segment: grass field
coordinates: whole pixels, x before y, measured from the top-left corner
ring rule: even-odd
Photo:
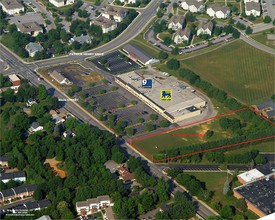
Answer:
[[[224,90],[237,99],[242,102],[248,104],[258,103],[270,97],[274,92],[274,80],[270,80],[274,78],[274,56],[268,54],[256,49],[240,40],[239,40],[216,50],[212,52],[181,61],[182,66],[189,68],[198,74],[204,79],[210,82],[219,88]]]
[[[266,142],[257,144],[252,144],[239,149],[229,151],[224,154],[232,154],[246,152],[250,151],[254,149],[256,149],[260,151],[261,152],[273,153],[275,150],[274,141],[270,141]]]
[[[161,134],[140,140],[136,141],[135,144],[137,146],[147,153],[153,156],[160,155],[162,151],[169,149],[177,148],[183,146],[189,146],[197,144],[204,143],[208,141],[213,141],[221,139],[226,137],[230,137],[233,132],[221,130],[219,123],[219,119],[213,119],[213,120],[200,124],[188,128],[184,128],[166,133]],[[212,137],[208,138],[204,136],[173,136],[180,134],[205,134],[208,129],[214,131],[214,135]],[[226,116],[230,118],[234,116]]]
[[[252,38],[262,44],[272,48],[275,49],[275,41],[273,41],[267,40],[267,34],[263,34],[262,32],[260,33],[258,33],[251,36],[251,38]]]

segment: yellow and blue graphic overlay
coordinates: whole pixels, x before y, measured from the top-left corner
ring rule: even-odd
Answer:
[[[160,90],[160,100],[163,101],[171,101],[172,99],[172,90]]]

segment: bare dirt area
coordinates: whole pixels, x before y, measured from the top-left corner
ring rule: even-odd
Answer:
[[[58,164],[62,162],[58,161],[54,158],[51,159],[46,159],[44,163],[45,164],[47,164],[48,162],[49,165],[53,170],[54,171],[62,178],[65,178],[66,176],[66,175],[65,171],[62,170],[57,167]]]

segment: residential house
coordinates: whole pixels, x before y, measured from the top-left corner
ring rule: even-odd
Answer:
[[[6,183],[10,181],[11,180],[13,180],[17,182],[17,181],[20,182],[25,182],[26,180],[26,176],[24,171],[17,171],[13,172],[10,172],[0,173],[0,180],[4,183]]]
[[[0,192],[0,202],[2,202],[10,200],[15,198],[19,198],[28,197],[32,196],[37,187],[36,185],[25,185],[27,186],[22,186],[16,187],[9,189],[4,190]]]
[[[51,202],[47,199],[43,199],[45,200],[35,201],[28,202],[22,205],[17,206],[13,208],[12,209],[12,213],[22,212],[23,210],[23,212],[36,211],[44,209],[50,206],[51,204]]]
[[[200,22],[200,23],[197,30],[197,36],[204,34],[206,34],[210,36],[212,35],[213,28],[214,26],[212,22],[211,21],[209,22]]]
[[[33,104],[37,104],[36,100],[32,98],[31,98],[27,101],[26,105],[27,107],[31,107]]]
[[[59,124],[65,122],[65,120],[67,117],[67,115],[63,113],[58,112],[60,111],[50,110],[49,113],[51,116],[52,120],[56,121],[55,122],[55,124]]]
[[[60,73],[55,70],[54,71],[49,73],[50,76],[56,81],[60,84],[63,85],[72,85],[72,82],[70,81]]]
[[[9,15],[19,14],[21,10],[22,11],[24,12],[24,6],[17,0],[1,0],[0,3],[1,8],[2,6],[3,11],[7,13]]]
[[[210,5],[207,9],[206,13],[210,16],[212,17],[216,17],[221,19],[225,19],[226,18],[230,15],[230,11],[229,7],[223,5],[223,6],[219,4],[214,4]]]
[[[131,44],[128,44],[124,46],[122,50],[128,55],[128,57],[136,62],[138,62],[145,66],[148,65],[154,64],[160,62],[158,59],[156,59],[148,53],[143,50],[135,45]]]
[[[102,16],[106,18],[111,20],[115,20],[116,22],[120,22],[126,17],[128,10],[124,8],[111,6],[108,6],[104,12],[103,11]]]
[[[133,174],[129,172],[127,168],[123,166],[119,166],[118,168],[117,166],[117,171],[119,175],[119,179],[124,180],[122,181],[126,184],[129,184],[133,182],[135,179]]]
[[[0,164],[1,166],[5,166],[8,167],[8,159],[11,157],[8,155],[0,155]]]
[[[92,212],[96,212],[101,209],[105,209],[111,206],[113,206],[113,204],[109,196],[107,195],[103,196],[99,196],[96,198],[88,199],[85,201],[76,202],[76,209],[79,214],[91,214]]]
[[[136,0],[118,0],[122,3],[127,4],[134,4],[138,1]]]
[[[183,16],[177,15],[173,15],[169,22],[168,23],[168,29],[176,30],[180,28],[184,28],[185,24],[185,18]]]
[[[37,52],[39,52],[43,51],[43,47],[39,44],[34,42],[30,42],[30,43],[26,45],[25,49],[26,49],[30,57],[34,57]]]
[[[67,130],[63,133],[64,138],[68,137],[72,137],[76,136],[75,133],[74,133],[69,129]]]
[[[43,28],[35,21],[31,21],[33,22],[19,23],[17,24],[17,28],[21,33],[28,34],[32,35],[34,37],[38,35],[39,33],[43,33]]]
[[[258,112],[262,115],[267,118],[275,118],[275,102],[271,100],[268,101],[264,103],[262,103],[258,105],[253,105],[252,107]]]
[[[185,10],[187,10],[193,13],[196,13],[204,11],[205,8],[204,3],[202,0],[183,0],[180,5],[181,5],[181,7]]]
[[[91,22],[91,24],[93,24],[101,27],[103,33],[107,33],[116,29],[117,27],[117,23],[113,20],[111,20],[102,16],[98,18]]]
[[[189,43],[191,37],[191,33],[190,29],[186,28],[184,30],[180,28],[179,28],[176,32],[174,36],[174,39],[173,39],[176,44],[180,44],[184,42],[185,42]]]
[[[254,15],[252,16],[256,17],[261,15],[261,7],[259,2],[247,2],[245,5],[245,13],[247,16]]]
[[[50,3],[57,7],[61,7],[66,5],[70,5],[74,3],[74,0],[49,0]]]
[[[73,36],[75,37],[71,38],[69,42],[72,43],[75,41],[79,42],[81,44],[85,43],[90,44],[92,39],[89,35],[83,35],[83,34],[79,36]]]
[[[31,134],[33,132],[42,131],[43,130],[43,126],[39,126],[41,125],[37,122],[33,122],[31,125],[30,130]]]
[[[12,84],[12,86],[10,88],[14,90],[15,90],[16,93],[19,87],[21,82],[19,77],[15,74],[10,74],[12,75],[8,75],[9,79]]]

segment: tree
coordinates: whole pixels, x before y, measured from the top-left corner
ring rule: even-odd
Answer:
[[[248,25],[245,32],[248,36],[249,35],[253,33],[253,29],[249,26]]]
[[[126,132],[128,136],[133,136],[134,134],[134,129],[132,128],[128,128],[127,127]]]
[[[168,36],[165,36],[163,39],[163,41],[164,45],[168,46],[172,43],[172,39]]]
[[[137,118],[136,121],[136,123],[143,123],[144,121],[144,119],[142,118]]]
[[[149,132],[155,130],[155,126],[153,124],[149,123],[148,122],[145,126],[147,131]]]
[[[142,167],[141,161],[133,156],[131,156],[127,162],[127,165],[130,172],[135,172],[136,169],[140,167]]]
[[[176,55],[180,54],[179,53],[179,47],[177,46],[173,48],[171,52],[171,54]]]
[[[162,59],[163,60],[168,58],[168,53],[165,52],[161,50],[159,54],[159,59]]]
[[[158,115],[156,114],[150,114],[149,118],[151,119],[149,120],[157,120],[158,119]]]
[[[35,104],[31,106],[32,115],[33,115],[37,118],[41,118],[46,112],[47,111],[45,107],[41,104],[39,103],[40,104]]]
[[[159,9],[157,12],[157,17],[159,18],[163,17],[164,14],[162,10]]]
[[[207,130],[207,132],[205,134],[206,137],[209,138],[213,136],[214,135],[214,131],[210,130]]]
[[[233,215],[233,211],[231,207],[227,205],[223,207],[220,211],[220,215],[225,218],[228,219],[232,218]]]
[[[232,33],[232,37],[236,39],[240,37],[240,32],[236,29],[234,29]]]
[[[275,18],[273,21],[273,25],[275,26]]]
[[[257,155],[255,159],[254,159],[256,164],[258,165],[259,164],[264,164],[268,161],[267,160],[263,155]]]
[[[264,17],[263,22],[266,23],[270,23],[272,21],[271,17],[267,15],[267,16]]]
[[[166,120],[162,120],[161,122],[160,120],[159,126],[162,127],[169,127],[170,123],[170,122]]]
[[[175,70],[179,69],[180,67],[180,62],[177,60],[173,58],[169,60],[166,65],[168,69]]]
[[[156,187],[156,193],[158,196],[159,202],[164,202],[168,200],[169,198],[169,192],[168,194],[169,187],[168,183],[162,178],[160,179],[159,179],[157,184]]]

